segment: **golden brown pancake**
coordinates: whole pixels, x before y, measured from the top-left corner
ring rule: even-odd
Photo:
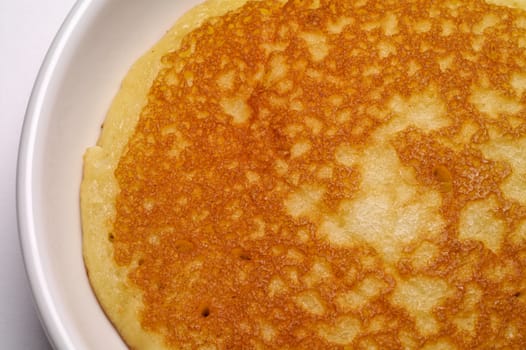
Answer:
[[[255,2],[212,0],[186,16],[130,71],[109,112],[99,143],[87,151],[81,194],[85,261],[91,284],[106,313],[131,349],[525,349],[526,343],[526,14],[523,2],[501,1],[490,4],[481,0],[451,1],[300,0]]]

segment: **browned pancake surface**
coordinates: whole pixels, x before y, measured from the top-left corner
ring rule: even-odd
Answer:
[[[142,326],[161,335],[178,349],[214,344],[223,349],[266,348],[366,348],[370,349],[507,347],[517,349],[526,347],[526,307],[522,295],[524,287],[526,201],[521,201],[521,163],[512,163],[512,157],[526,157],[521,151],[526,130],[524,86],[526,79],[526,19],[523,12],[474,1],[294,1],[283,4],[268,1],[246,4],[242,9],[208,22],[185,38],[180,49],[163,57],[164,68],[151,87],[148,103],[115,173],[120,187],[113,233],[114,259],[120,266],[130,266],[129,280],[143,292]]]

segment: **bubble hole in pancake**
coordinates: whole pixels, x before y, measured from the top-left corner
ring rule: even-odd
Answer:
[[[92,286],[109,318],[131,348],[220,349],[419,349],[526,348],[525,266],[526,262],[526,17],[523,2],[443,1],[379,1],[303,0],[253,2],[216,0],[203,4],[180,21],[155,48],[132,68],[111,108],[99,144],[87,151],[81,194],[85,261]]]

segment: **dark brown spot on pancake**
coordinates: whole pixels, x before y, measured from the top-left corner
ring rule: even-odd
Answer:
[[[206,318],[207,317],[210,315],[210,309],[208,307],[204,307],[206,308],[203,308],[201,312],[201,316]]]

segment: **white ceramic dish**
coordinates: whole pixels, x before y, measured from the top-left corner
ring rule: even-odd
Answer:
[[[26,268],[43,325],[53,346],[58,349],[126,349],[125,345],[106,318],[93,294],[87,279],[81,252],[81,232],[79,206],[79,189],[82,167],[82,156],[86,148],[96,142],[107,109],[130,65],[155,43],[182,13],[201,1],[197,0],[174,1],[170,0],[85,0],[77,2],[61,28],[46,57],[36,82],[27,111],[20,145],[17,192],[19,229]]]

